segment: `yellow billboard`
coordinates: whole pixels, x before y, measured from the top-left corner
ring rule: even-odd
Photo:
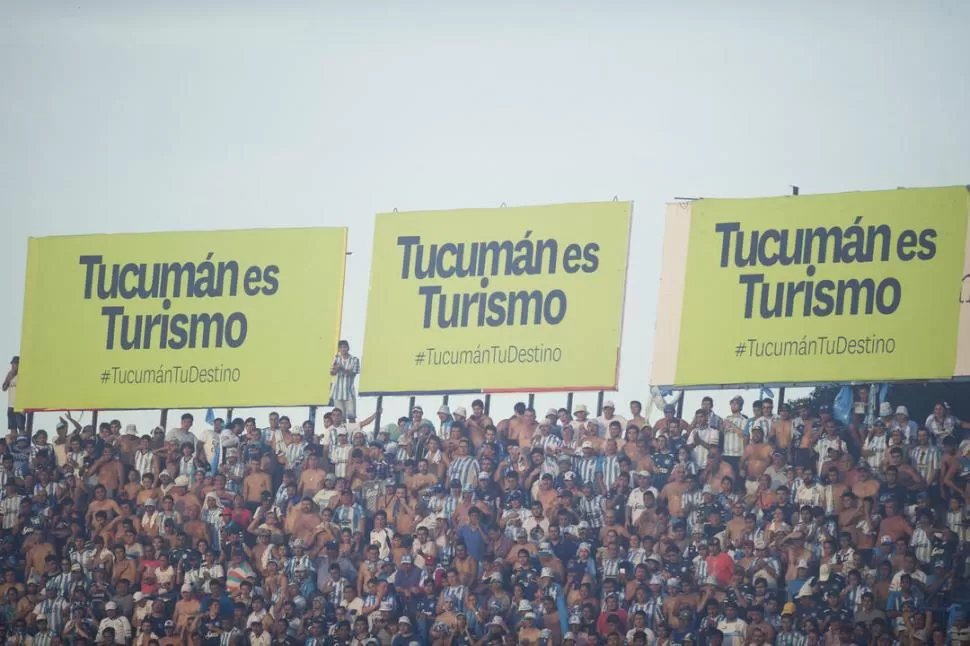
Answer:
[[[656,385],[684,387],[926,379],[945,379],[953,377],[957,344],[960,291],[970,209],[967,187],[951,187],[757,199],[708,199],[668,205],[652,379]]]
[[[28,410],[180,408],[313,404],[328,401],[329,371],[340,329],[347,233],[345,228],[309,228],[49,237],[29,240],[17,404]]]
[[[378,214],[376,222],[360,391],[367,394],[398,394],[616,389],[632,207],[628,201],[528,207]]]

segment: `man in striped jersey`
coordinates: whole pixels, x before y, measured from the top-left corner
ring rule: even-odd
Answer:
[[[744,430],[747,425],[747,417],[742,413],[744,401],[741,396],[735,396],[730,402],[731,414],[722,420],[721,426],[723,446],[723,458],[733,469],[735,473],[739,473],[741,460],[746,444],[746,439]]]
[[[341,339],[338,343],[338,352],[335,356],[330,369],[330,373],[334,378],[332,383],[330,395],[334,406],[340,408],[351,421],[356,418],[356,397],[355,380],[360,370],[359,358],[349,354],[349,342]]]
[[[874,471],[879,471],[884,461],[887,444],[887,440],[885,424],[881,418],[877,418],[871,427],[863,444],[862,455],[866,460]]]
[[[477,460],[469,454],[471,449],[470,442],[466,439],[462,439],[458,445],[456,456],[448,468],[448,478],[452,481],[458,481],[462,486],[466,486],[474,487],[477,483],[480,466]]]
[[[931,487],[937,483],[941,460],[941,455],[939,449],[931,445],[929,439],[929,431],[924,428],[917,431],[917,446],[912,449],[910,456],[912,466],[922,475],[926,483]]]

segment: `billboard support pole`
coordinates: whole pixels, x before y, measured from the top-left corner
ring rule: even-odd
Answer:
[[[25,415],[25,432],[28,437],[33,437],[33,425],[34,415],[33,411],[28,411]]]
[[[491,393],[486,393],[484,399],[484,411],[487,416],[490,410],[491,397]]]
[[[163,431],[167,431],[167,427],[168,409],[161,409],[160,414],[160,420],[159,424]]]
[[[91,425],[94,429],[96,433],[98,429],[98,410],[92,410],[92,418]]]
[[[412,396],[409,398],[408,413],[408,417],[410,418],[411,411],[414,409],[415,405],[415,398],[416,397]]]
[[[528,398],[528,408],[530,408],[534,409],[535,394],[533,393],[529,393]]]
[[[444,394],[442,398],[442,405],[444,406],[448,406],[449,402],[449,396],[448,394]]]
[[[574,393],[570,392],[568,394],[567,392],[566,407],[567,411],[570,415],[572,414],[573,406]]]
[[[781,386],[779,389],[777,406],[775,410],[778,410],[784,404],[786,391],[785,387]],[[799,187],[795,185],[791,185],[791,196],[799,196]]]
[[[227,410],[226,422],[231,425],[232,416],[233,412],[233,408],[229,407]]]
[[[683,419],[684,401],[684,393],[682,392],[681,396],[678,401],[676,405],[676,415],[678,419]]]
[[[599,391],[597,397],[597,417],[602,415],[604,399],[604,391]]]
[[[377,398],[375,423],[375,429],[379,432],[381,427],[383,396],[379,395]]]

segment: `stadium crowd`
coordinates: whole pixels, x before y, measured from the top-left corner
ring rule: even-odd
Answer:
[[[970,644],[966,587],[970,565],[966,503],[970,496],[970,425],[955,418],[944,403],[912,417],[904,402],[870,404],[868,389],[859,388],[850,424],[839,423],[827,407],[792,409],[768,399],[748,403],[737,397],[717,408],[710,397],[685,420],[669,405],[658,423],[649,424],[640,402],[630,402],[626,419],[609,400],[598,417],[583,407],[535,412],[522,403],[493,417],[480,399],[463,406],[421,409],[381,428],[344,414],[355,402],[351,373],[360,368],[343,351],[343,388],[320,428],[270,412],[268,419],[217,419],[203,426],[186,413],[177,428],[143,431],[118,419],[87,427],[65,414],[50,437],[43,429],[28,436],[11,396],[8,435],[0,445],[0,637],[15,646],[109,644],[145,646],[583,645],[687,646],[896,646]],[[15,390],[16,364],[4,380],[4,390]]]

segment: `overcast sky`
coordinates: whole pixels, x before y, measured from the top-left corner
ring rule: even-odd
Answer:
[[[0,208],[2,223],[0,350],[18,352],[27,237],[63,234],[288,226],[348,226],[351,234],[342,332],[358,355],[362,349],[373,218],[375,212],[621,199],[635,202],[619,393],[610,394],[623,413],[630,398],[648,399],[664,204],[676,196],[741,197],[786,194],[795,183],[806,193],[970,183],[970,2],[743,2],[517,2],[97,3],[5,2],[0,6]],[[157,413],[117,414],[144,428],[157,423]],[[385,401],[385,416],[403,414],[407,400]],[[536,408],[563,405],[566,396],[541,395]],[[35,428],[54,426],[50,414],[38,416]],[[71,378],[69,357],[57,378]],[[51,316],[71,316],[52,302]],[[732,392],[715,395],[723,408]],[[495,398],[503,413],[511,400]],[[299,422],[306,409],[288,412]],[[425,410],[441,402],[427,397]],[[596,403],[592,394],[575,402]]]

